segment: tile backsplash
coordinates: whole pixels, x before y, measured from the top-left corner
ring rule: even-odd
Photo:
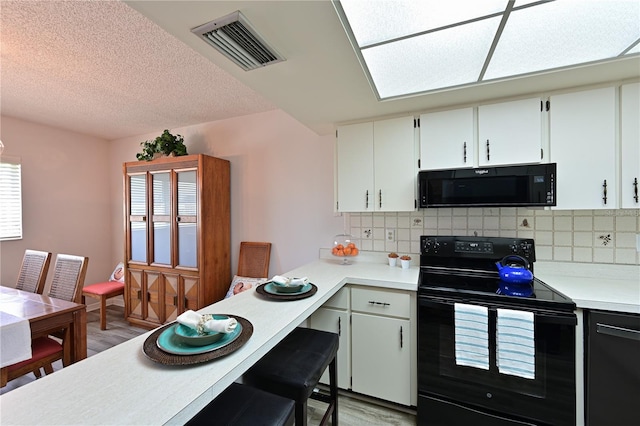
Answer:
[[[555,210],[516,208],[436,208],[407,213],[349,213],[345,219],[348,225],[348,232],[359,239],[362,250],[381,252],[395,251],[401,254],[419,254],[420,235],[467,235],[531,238],[535,239],[537,261],[552,261],[640,265],[640,255],[636,247],[640,232],[640,209],[608,210]],[[395,230],[395,240],[387,241],[387,230]]]

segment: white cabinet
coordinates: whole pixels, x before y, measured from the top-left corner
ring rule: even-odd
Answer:
[[[413,117],[401,117],[401,118],[340,126],[337,132],[336,167],[337,177],[337,211],[348,212],[383,211],[415,211],[416,163],[415,158],[415,134]]]
[[[412,405],[412,381],[415,377],[415,371],[412,367],[411,351],[416,349],[412,344],[411,299],[408,292],[400,292],[389,290],[354,287],[352,291],[352,343],[351,347],[352,365],[352,391],[406,405]]]
[[[617,207],[616,150],[616,87],[608,87],[591,90],[558,95],[550,97],[550,159],[557,164],[557,209],[608,209]]]
[[[425,170],[452,168],[477,167],[517,164],[541,163],[543,153],[543,116],[547,113],[541,111],[541,101],[538,97],[488,105],[482,105],[477,108],[477,137],[475,133],[475,109],[471,107],[453,110],[422,114],[420,118],[420,169]]]
[[[621,157],[620,203],[622,208],[640,208],[639,200],[640,160],[640,83],[634,83],[621,86]]]
[[[537,98],[526,99],[489,105],[482,105],[478,107],[478,157],[480,166],[486,166],[510,164],[539,163],[542,157],[542,121],[541,100]]]
[[[351,334],[349,304],[350,293],[348,287],[343,287],[330,299],[310,317],[309,326],[314,329],[337,333],[339,336],[339,346],[337,354],[337,384],[339,388],[346,389],[350,389],[351,369],[351,354],[350,356]],[[320,382],[329,385],[329,374],[327,369],[321,378]]]
[[[460,109],[424,114],[420,115],[420,168],[426,170],[470,167],[474,165],[474,153],[476,143],[474,137],[474,113],[473,108]]]

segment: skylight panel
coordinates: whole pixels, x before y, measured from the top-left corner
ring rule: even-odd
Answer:
[[[625,55],[636,55],[640,53],[640,1],[636,0],[399,0],[332,0],[358,58],[378,99],[386,99],[425,93],[490,80],[497,80],[613,59]]]
[[[512,12],[503,31],[484,78],[493,79],[529,73],[563,67],[615,57],[631,45],[640,35],[640,1],[570,1],[564,0],[542,4]]]
[[[443,0],[342,0],[340,3],[346,15],[358,45],[362,47],[458,23],[497,13],[502,13],[507,5],[507,0],[496,0],[466,1],[463,6],[458,2],[454,2]]]
[[[476,82],[478,79],[492,40],[501,19],[497,17],[475,22],[467,25],[455,27],[366,49],[362,53],[380,98],[387,98]]]

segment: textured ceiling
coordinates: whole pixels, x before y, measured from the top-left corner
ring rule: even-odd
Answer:
[[[640,53],[630,58],[438,92],[425,95],[380,102],[370,87],[331,2],[327,0],[279,1],[220,1],[52,0],[46,1],[0,0],[0,114],[94,135],[109,140],[280,108],[320,135],[331,133],[337,124],[432,110],[516,97],[542,95],[549,91],[602,83],[640,78]],[[190,29],[228,14],[239,9],[267,41],[286,58],[284,62],[245,72],[192,33]]]
[[[0,105],[2,114],[101,137],[109,140],[171,128],[260,112],[276,108],[272,103],[164,31],[151,21],[120,1],[4,1],[0,2],[1,46]]]

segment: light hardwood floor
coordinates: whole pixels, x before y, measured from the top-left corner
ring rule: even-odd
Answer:
[[[392,425],[399,426],[416,425],[415,415],[412,411],[390,405],[383,405],[356,398],[347,392],[341,392],[338,404],[339,408],[339,424],[347,426]],[[146,332],[147,330],[132,326],[123,319],[123,308],[111,305],[107,309],[107,330],[102,331],[99,327],[99,311],[91,311],[87,313],[87,344],[89,357]],[[322,402],[310,400],[308,410],[309,425],[318,425],[327,406]],[[0,388],[0,395],[36,380],[32,373],[9,382],[6,387]],[[63,364],[59,361],[54,364],[54,370],[61,369]]]

